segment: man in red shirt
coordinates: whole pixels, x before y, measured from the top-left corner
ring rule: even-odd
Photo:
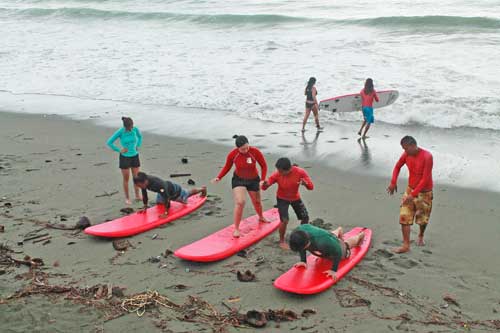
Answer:
[[[415,139],[410,136],[404,136],[401,141],[401,145],[404,151],[394,168],[391,182],[386,191],[391,195],[397,190],[397,179],[401,168],[405,163],[409,171],[409,177],[408,186],[401,200],[400,217],[400,222],[402,229],[403,245],[393,250],[397,253],[404,253],[409,251],[410,247],[410,230],[414,220],[419,225],[420,229],[417,242],[418,247],[425,245],[424,240],[424,233],[428,224],[432,208],[433,192],[433,182],[432,178],[433,158],[432,154],[428,151],[418,147]]]
[[[262,184],[262,190],[265,190],[275,183],[278,183],[277,198],[277,207],[279,211],[280,219],[281,223],[279,229],[280,247],[284,249],[289,249],[288,245],[285,241],[285,236],[287,225],[289,218],[288,210],[291,205],[297,217],[301,222],[301,224],[307,224],[309,220],[308,212],[300,197],[299,190],[300,185],[304,186],[309,190],[313,190],[314,186],[306,171],[296,166],[291,166],[291,161],[287,158],[279,158],[275,165],[277,170]]]

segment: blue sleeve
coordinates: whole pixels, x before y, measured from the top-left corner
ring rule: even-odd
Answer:
[[[107,141],[106,143],[108,147],[117,152],[120,152],[120,148],[115,145],[114,142],[121,136],[123,129],[121,128],[115,132]]]
[[[138,138],[136,147],[139,148],[142,144],[142,142],[143,138],[141,133],[139,129],[137,128],[135,128],[137,137]]]

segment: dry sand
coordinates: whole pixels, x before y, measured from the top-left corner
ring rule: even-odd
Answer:
[[[314,162],[302,163],[316,184],[315,191],[301,191],[312,220],[319,218],[333,226],[342,225],[346,230],[354,226],[367,226],[374,230],[373,246],[364,260],[344,279],[333,288],[318,295],[304,297],[281,292],[273,287],[272,281],[299,259],[297,255],[278,249],[276,233],[252,247],[247,258],[236,256],[209,265],[185,262],[169,256],[154,263],[148,259],[201,238],[231,223],[232,205],[229,176],[216,186],[209,186],[210,197],[205,206],[193,214],[168,225],[128,238],[132,246],[122,254],[114,250],[111,241],[49,228],[38,232],[51,235],[50,243],[26,241],[23,246],[17,244],[28,232],[42,228],[42,222],[75,224],[82,215],[88,216],[93,224],[120,217],[124,202],[117,156],[104,145],[114,129],[96,127],[89,121],[77,121],[51,116],[0,113],[0,224],[6,228],[0,235],[0,242],[16,251],[12,256],[21,260],[25,255],[42,258],[45,263],[43,272],[50,274],[49,283],[82,287],[106,283],[126,287],[125,295],[154,290],[181,304],[190,295],[203,298],[222,312],[228,312],[222,301],[242,312],[253,309],[261,310],[287,308],[301,313],[303,309],[316,309],[315,315],[289,322],[270,322],[261,332],[385,332],[389,331],[452,332],[469,329],[492,332],[500,322],[500,223],[500,194],[436,185],[434,209],[427,235],[427,247],[414,247],[405,255],[394,255],[388,250],[401,242],[398,215],[399,197],[390,198],[385,192],[388,179],[357,175],[325,167]],[[211,325],[182,321],[170,310],[150,310],[142,318],[133,313],[106,322],[102,311],[55,296],[36,295],[0,303],[0,332],[11,332],[166,331],[176,332],[211,331]],[[207,184],[223,164],[228,148],[204,142],[175,139],[145,133],[144,145],[140,151],[143,171],[166,178],[171,173],[189,172],[198,185]],[[1,265],[0,270],[0,299],[4,299],[30,283],[24,274],[29,268]],[[237,281],[235,271],[247,269],[256,273],[257,281],[245,283]],[[265,208],[271,208],[274,202],[275,187],[263,194]],[[458,306],[442,299],[447,293],[456,300]],[[271,167],[277,156],[265,155]],[[177,182],[187,186],[187,178],[176,178]],[[229,327],[229,331],[254,331]],[[187,287],[181,291],[173,287],[180,284]],[[180,163],[183,157],[190,159],[187,165]],[[253,214],[248,204],[244,214]],[[401,179],[399,184],[402,189],[407,179]],[[289,230],[298,224],[293,218]],[[415,226],[411,238],[417,237]],[[352,149],[358,149],[355,140]]]

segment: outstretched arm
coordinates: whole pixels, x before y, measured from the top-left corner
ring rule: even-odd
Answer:
[[[263,182],[262,187],[261,185],[262,190],[266,190],[275,183],[276,183],[278,175],[275,171],[269,178]]]
[[[226,161],[224,166],[219,173],[216,178],[220,180],[221,179],[229,172],[232,167],[235,155],[234,151],[227,155]]]
[[[267,175],[267,164],[263,154],[259,151],[261,150],[256,149],[255,152],[255,157],[257,161],[260,166],[261,170],[261,180],[265,180]]]
[[[308,174],[304,169],[301,173],[301,181],[308,190],[312,190],[314,189],[314,185]]]

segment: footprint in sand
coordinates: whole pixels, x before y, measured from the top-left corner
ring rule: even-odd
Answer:
[[[408,269],[415,267],[419,265],[416,261],[402,257],[398,257],[391,260],[396,266],[403,268]]]
[[[391,252],[385,249],[378,249],[375,251],[375,255],[378,256],[386,258],[390,258],[394,256],[394,253]]]
[[[266,137],[266,135],[262,134],[256,134],[253,136],[258,137]]]
[[[231,139],[225,138],[219,138],[215,140],[218,140],[216,141],[224,142],[231,141]]]
[[[291,148],[294,146],[290,145],[278,145],[278,147],[283,148]]]
[[[394,246],[398,246],[402,243],[398,240],[388,240],[383,242],[384,245]]]
[[[279,134],[279,132],[270,132],[271,135],[275,135]]]
[[[339,139],[343,140],[347,140],[350,138],[346,137],[343,137]]]
[[[327,143],[334,143],[337,141],[333,140],[328,140]]]
[[[428,254],[432,254],[432,251],[424,249],[423,251],[422,249],[422,252]]]

